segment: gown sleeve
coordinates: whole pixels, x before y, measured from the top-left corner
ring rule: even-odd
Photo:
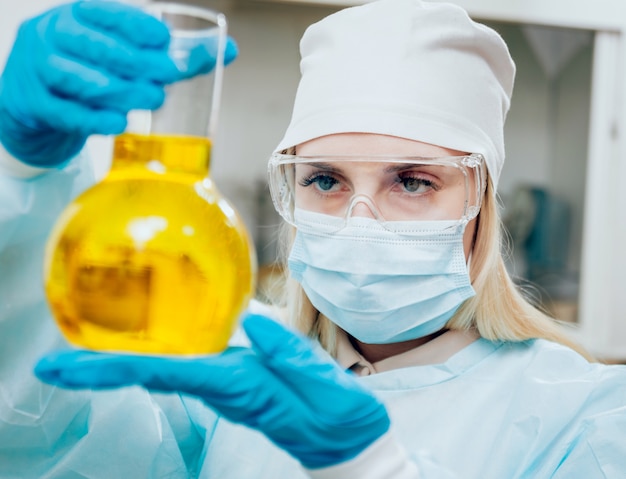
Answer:
[[[563,453],[557,469],[551,477],[555,479],[563,479],[575,477],[585,477],[602,479],[625,478],[626,467],[626,366],[607,366],[597,365],[598,373],[601,377],[587,403],[587,407],[581,411],[577,432],[567,445]]]

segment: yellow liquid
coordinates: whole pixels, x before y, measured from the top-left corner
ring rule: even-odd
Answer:
[[[209,140],[192,137],[161,137],[124,134],[116,139],[112,170],[103,181],[81,195],[62,214],[48,242],[45,272],[46,291],[51,308],[61,330],[69,342],[80,347],[103,351],[122,351],[155,354],[202,354],[219,352],[225,348],[239,317],[253,294],[256,263],[251,243],[242,221],[207,178],[211,146]]]

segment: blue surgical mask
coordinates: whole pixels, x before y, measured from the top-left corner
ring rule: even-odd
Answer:
[[[311,302],[319,311],[352,336],[364,343],[381,344],[400,342],[427,336],[442,329],[464,301],[475,295],[467,270],[463,241],[464,226],[457,221],[411,222],[390,222],[383,224],[372,218],[354,217],[338,232],[332,223],[344,220],[317,213],[298,211],[296,236],[288,261],[291,274],[302,286]]]

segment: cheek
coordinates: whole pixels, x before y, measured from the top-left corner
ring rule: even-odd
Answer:
[[[472,249],[476,228],[476,218],[468,223],[465,229],[464,234],[463,243],[464,241],[464,250],[466,261],[467,262]]]

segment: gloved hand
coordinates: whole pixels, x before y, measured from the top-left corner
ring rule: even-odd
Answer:
[[[43,358],[36,366],[35,373],[42,381],[68,388],[110,388],[138,384],[154,391],[176,391],[196,396],[217,412],[232,421],[245,424],[262,432],[272,441],[297,459],[307,468],[317,468],[335,465],[355,457],[389,429],[389,420],[384,406],[352,376],[315,352],[308,339],[292,333],[277,323],[262,316],[250,315],[242,322],[253,348],[232,348],[219,355],[191,359],[112,355],[80,351],[55,353]]]
[[[125,129],[127,112],[132,109],[156,109],[164,102],[164,85],[200,72],[210,70],[215,64],[215,58],[195,59],[193,71],[181,73],[167,53],[169,32],[164,23],[134,7],[113,1],[91,0],[62,5],[23,23],[19,30],[0,81],[0,141],[13,156],[34,166],[53,166],[63,163],[77,153],[91,134],[119,134]],[[232,61],[238,52],[231,39],[225,53],[225,63]]]

